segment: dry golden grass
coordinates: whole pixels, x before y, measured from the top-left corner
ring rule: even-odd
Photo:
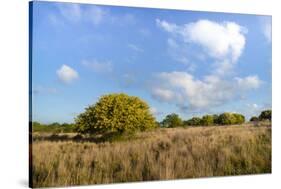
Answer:
[[[36,140],[33,144],[33,149],[32,181],[34,187],[79,185],[109,183],[172,179],[202,177],[267,173],[271,173],[271,127],[257,127],[246,125],[248,126],[224,126],[188,128],[160,129],[154,131],[137,134],[136,139],[124,141],[96,143],[90,142],[75,142],[71,140],[75,135],[69,135],[66,140],[53,142],[44,140]]]

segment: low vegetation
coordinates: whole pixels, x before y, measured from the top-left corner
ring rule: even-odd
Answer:
[[[56,123],[48,124],[44,124],[36,122],[33,122],[32,125],[32,131],[35,132],[41,132],[46,133],[44,132],[59,133],[71,133],[75,132],[75,128],[74,124],[62,123],[64,124]]]
[[[217,127],[164,128],[162,128],[147,132],[137,133],[134,138],[126,140],[110,142],[90,142],[88,136],[79,136],[80,140],[74,140],[78,134],[62,134],[67,136],[56,141],[49,140],[47,136],[42,141],[37,138],[44,135],[39,133],[34,135],[37,139],[33,143],[33,162],[32,166],[33,174],[32,181],[34,187],[78,185],[126,182],[156,180],[217,176],[266,173],[271,173],[271,131],[270,122],[267,122],[261,126],[256,127],[251,124],[239,126]]]

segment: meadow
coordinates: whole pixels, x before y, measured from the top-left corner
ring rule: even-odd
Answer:
[[[205,177],[271,173],[271,123],[260,124],[259,126],[249,123],[248,124],[225,126],[213,126],[203,127],[199,126],[182,128],[160,128],[150,131],[136,133],[134,136],[126,136],[107,141],[100,140],[91,136],[68,133],[57,134],[37,132],[33,132],[32,157],[32,185],[35,187],[43,187],[97,184],[142,181],[161,180]]]

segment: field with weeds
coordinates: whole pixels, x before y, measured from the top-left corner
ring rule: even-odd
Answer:
[[[249,125],[235,126],[193,127],[183,128],[167,128],[157,129],[153,131],[138,133],[133,137],[125,137],[111,142],[107,142],[86,136],[75,134],[58,134],[54,135],[50,134],[36,133],[33,134],[32,156],[32,182],[34,187],[62,186],[96,184],[141,181],[173,179],[236,175],[250,174],[271,173],[271,125],[255,126]]]

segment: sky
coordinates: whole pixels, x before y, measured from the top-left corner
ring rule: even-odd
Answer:
[[[35,1],[33,5],[32,52],[32,120],[44,123],[61,122],[73,122],[75,117],[84,111],[86,107],[97,102],[100,96],[111,93],[124,93],[134,96],[138,96],[149,104],[151,112],[159,122],[168,114],[177,112],[184,120],[192,117],[225,112],[236,112],[244,114],[248,118],[258,114],[265,109],[271,109],[272,99],[272,84],[271,73],[272,66],[271,49],[271,16],[188,11],[110,6],[99,6],[88,4],[46,2]]]

